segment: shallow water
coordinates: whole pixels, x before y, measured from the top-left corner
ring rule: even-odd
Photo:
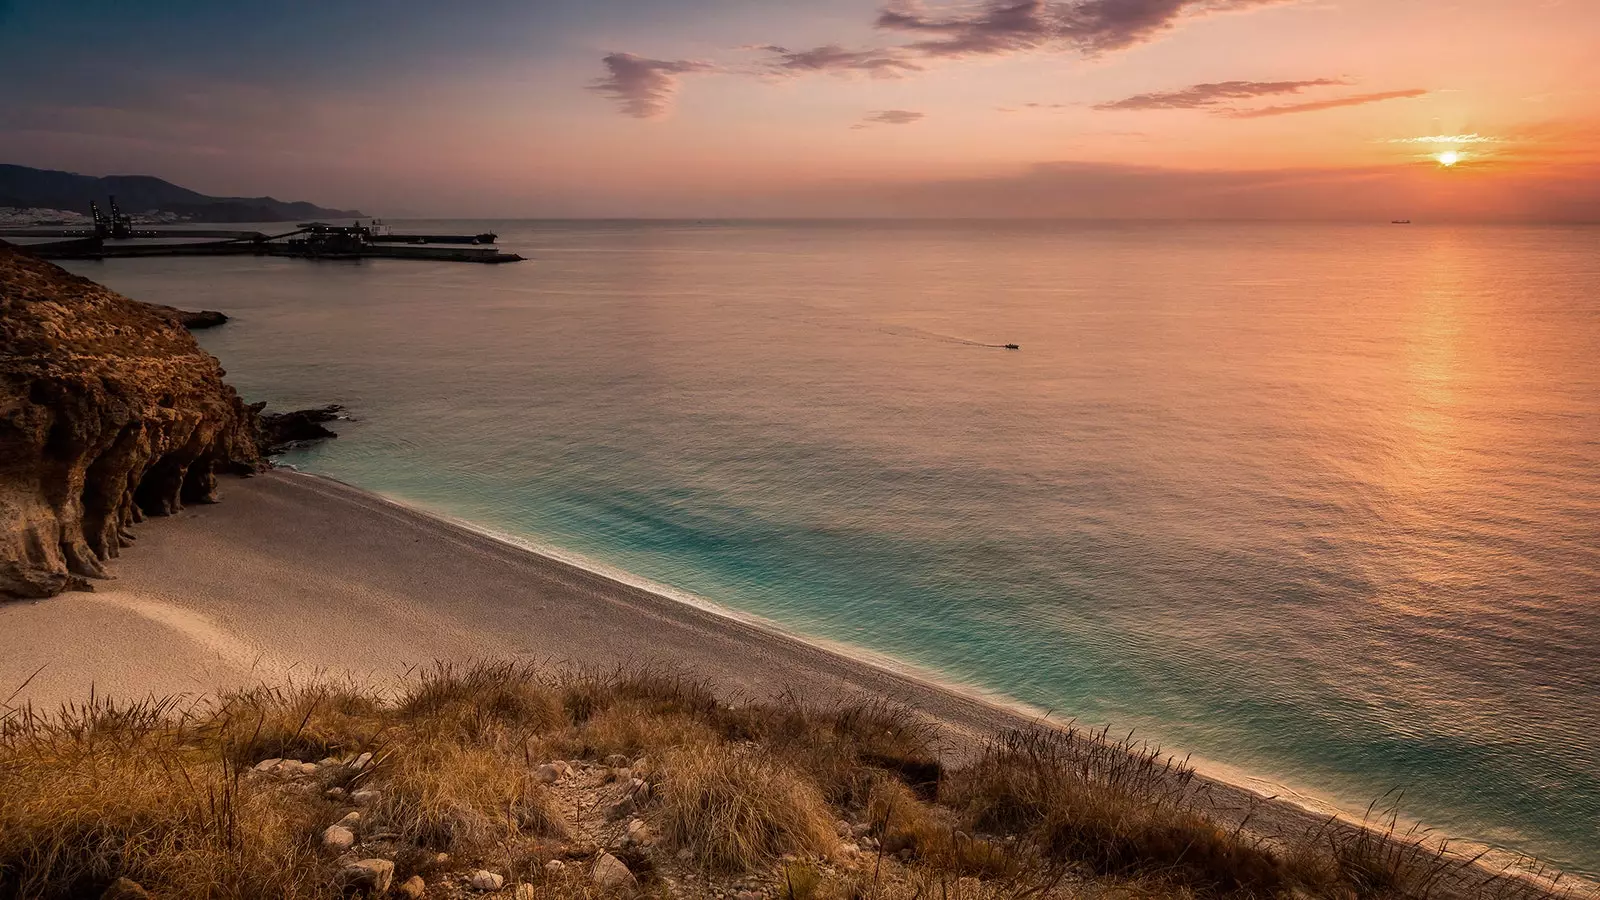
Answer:
[[[1064,715],[1117,724],[1360,810],[1390,789],[1404,788],[1404,810],[1445,832],[1540,855],[1579,872],[1600,869],[1600,229],[1021,223],[586,223],[449,223],[456,230],[492,228],[533,262],[497,267],[402,262],[318,263],[281,259],[125,260],[72,267],[141,300],[226,310],[236,321],[200,336],[244,393],[284,408],[340,401],[356,416],[337,440],[292,456],[293,464],[506,532],[546,541],[811,634],[871,648]]]

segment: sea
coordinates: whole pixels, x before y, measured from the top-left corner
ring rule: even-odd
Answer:
[[[118,260],[69,266],[138,300],[226,311],[232,322],[198,335],[244,395],[284,410],[338,402],[349,410],[337,439],[288,454],[283,461],[523,541],[550,546],[809,636],[889,658],[955,683],[1214,761],[1279,793],[1350,812],[1397,806],[1410,823],[1581,873],[1600,874],[1600,228],[1230,223],[623,221],[409,221],[396,229],[499,233],[501,246],[529,258],[511,265],[247,258]]]

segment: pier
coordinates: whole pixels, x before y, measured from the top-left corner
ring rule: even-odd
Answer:
[[[316,222],[299,224],[293,230],[277,233],[200,228],[134,227],[131,217],[122,213],[111,197],[109,216],[102,213],[96,204],[91,204],[93,227],[61,228],[33,227],[0,229],[0,239],[18,238],[33,241],[22,245],[32,254],[47,259],[97,260],[117,258],[181,256],[232,256],[247,255],[340,260],[384,258],[497,264],[524,260],[519,254],[503,252],[494,246],[498,236],[491,232],[471,235],[393,233],[375,220],[369,224],[338,225]]]

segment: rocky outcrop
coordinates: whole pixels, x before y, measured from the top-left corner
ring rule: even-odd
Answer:
[[[128,527],[148,516],[170,515],[187,504],[215,501],[218,471],[251,472],[262,465],[256,442],[256,413],[224,381],[219,361],[202,351],[187,331],[162,313],[16,250],[0,246],[0,596],[40,597],[87,586],[87,579],[105,577],[104,563],[133,539]]]
[[[212,310],[191,311],[165,305],[148,303],[144,304],[160,315],[191,331],[200,330],[216,327],[226,323],[229,319],[223,312]]]
[[[264,456],[272,456],[313,441],[337,437],[338,435],[321,424],[343,418],[343,407],[335,404],[317,408],[280,413],[261,412],[266,404],[258,404],[252,407],[258,414],[258,442],[260,453]]]

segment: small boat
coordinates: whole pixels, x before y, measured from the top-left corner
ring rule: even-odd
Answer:
[[[1391,224],[1395,224],[1406,225],[1412,224],[1411,219],[1395,219],[1397,220],[1392,220]]]
[[[1004,349],[1013,350],[1020,350],[1020,345],[1013,343],[1009,343],[1004,345]]]

